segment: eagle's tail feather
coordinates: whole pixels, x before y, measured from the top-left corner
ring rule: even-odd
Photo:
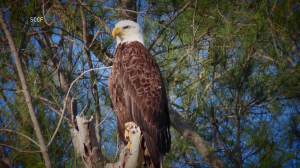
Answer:
[[[160,168],[160,154],[156,146],[154,141],[153,141],[152,137],[151,137],[145,132],[143,132],[143,136],[145,141],[146,141],[146,145],[149,152],[152,163],[154,168]]]
[[[164,168],[163,161],[163,154],[160,154],[160,168]]]

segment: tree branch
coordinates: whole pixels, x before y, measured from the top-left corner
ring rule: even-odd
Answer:
[[[96,68],[88,70],[83,73],[76,78],[72,83],[69,88],[65,99],[64,102],[62,113],[59,121],[55,131],[52,136],[51,140],[49,141],[48,145],[49,147],[57,134],[59,129],[62,122],[63,117],[66,110],[68,99],[68,97],[73,86],[76,82],[78,80],[85,74],[91,71],[105,69],[110,68],[112,67],[104,67],[102,68]]]
[[[9,145],[5,144],[0,144],[0,148],[1,150],[1,146],[9,147],[10,148],[16,150],[21,153],[39,153],[42,151],[30,151],[19,149]]]
[[[0,131],[3,131],[15,133],[20,135],[27,139],[39,147],[40,145],[34,140],[28,136],[22,133],[19,133],[19,132],[8,129],[0,129]]]
[[[0,144],[0,166],[6,166],[3,168],[13,168],[13,166],[10,160],[4,147],[4,146],[8,146],[4,144]],[[1,164],[2,161],[5,165]]]
[[[108,33],[110,36],[111,34],[111,30],[104,20],[101,18],[95,13],[94,12],[92,9],[81,1],[80,0],[76,0],[77,2],[89,12],[95,16],[98,21],[103,25],[105,29]]]
[[[129,12],[139,14],[148,14],[145,12],[140,12],[132,10],[125,9],[113,8],[104,6],[104,7],[102,8],[111,10],[122,11]]]
[[[51,162],[50,157],[48,153],[48,149],[46,143],[42,134],[41,128],[38,121],[37,117],[35,113],[34,107],[32,103],[32,99],[30,94],[29,91],[27,83],[23,69],[20,57],[20,53],[17,52],[17,50],[12,36],[11,35],[4,17],[3,10],[2,6],[0,6],[0,22],[9,42],[10,47],[12,53],[14,57],[15,63],[17,67],[18,72],[22,86],[23,91],[28,108],[29,113],[36,133],[39,141],[39,146],[41,150],[45,163],[45,167],[50,168],[51,166]],[[25,42],[22,39],[21,45]],[[19,50],[19,52],[22,52],[22,50]]]
[[[169,27],[172,22],[182,13],[183,13],[192,2],[193,1],[189,1],[183,8],[178,11],[177,12],[169,21],[162,29],[161,28],[158,34],[157,34],[151,43],[148,47],[148,49],[147,47],[148,51],[150,51],[156,42],[160,37],[164,31],[165,31],[167,27]]]
[[[192,127],[184,120],[182,118],[178,112],[171,108],[170,113],[171,126],[175,128],[183,137],[193,145],[200,155],[204,158],[205,162],[211,163],[213,167],[223,168],[225,167],[225,163],[219,157],[215,152],[214,154],[213,148],[201,137],[199,135],[196,131],[194,131]]]

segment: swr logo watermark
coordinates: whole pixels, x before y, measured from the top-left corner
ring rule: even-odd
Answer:
[[[41,22],[43,19],[43,17],[30,17],[30,22]]]

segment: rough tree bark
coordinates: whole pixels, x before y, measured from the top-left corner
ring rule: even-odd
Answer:
[[[50,157],[48,153],[48,149],[43,136],[41,128],[37,119],[37,117],[35,113],[33,103],[32,105],[32,100],[31,96],[29,92],[27,83],[23,69],[21,62],[20,56],[16,48],[15,43],[8,28],[8,26],[6,22],[4,16],[3,9],[0,5],[0,21],[2,28],[4,31],[7,37],[11,51],[14,57],[15,62],[20,79],[23,91],[28,109],[31,119],[32,122],[39,141],[39,146],[45,162],[45,166],[48,168],[52,167],[51,166],[51,162]]]
[[[110,163],[102,154],[100,150],[100,146],[97,141],[93,119],[88,120],[84,117],[76,116],[77,127],[72,128],[71,131],[72,139],[77,139],[73,144],[76,151],[77,156],[81,156],[81,158],[86,168],[116,168],[114,167],[123,168],[140,168],[143,163],[143,152],[141,146],[141,130],[136,124],[132,123],[126,128],[129,132],[129,137],[131,144],[131,148],[129,151],[125,146],[121,147],[119,161],[116,163]]]
[[[95,133],[95,128],[94,123],[92,117],[89,121],[83,117],[76,116],[76,119],[77,127],[75,127],[71,128],[71,134],[74,147],[76,152],[76,157],[81,156],[82,161],[84,164],[86,168],[90,168],[94,167],[98,168],[102,168],[106,165],[108,161],[106,159],[102,154],[100,150],[100,146],[97,141],[97,139]]]

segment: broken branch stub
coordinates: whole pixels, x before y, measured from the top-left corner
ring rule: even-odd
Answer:
[[[116,168],[114,167],[123,168],[141,168],[143,164],[143,151],[141,147],[142,136],[140,128],[134,123],[131,123],[126,127],[129,132],[129,137],[131,146],[129,151],[124,145],[120,151],[119,160],[117,163],[108,163],[109,161],[103,156],[95,134],[95,128],[93,120],[93,117],[89,120],[84,117],[76,116],[76,122],[77,126],[71,129],[71,134],[74,147],[76,152],[76,157],[80,156],[86,168]]]
[[[107,162],[107,159],[102,155],[99,144],[98,145],[97,139],[95,133],[95,128],[94,123],[92,118],[89,120],[83,117],[77,116],[76,115],[76,119],[77,127],[73,127],[71,130],[71,134],[74,147],[76,151],[76,157],[81,156],[82,161],[84,164],[86,168],[103,168]]]

